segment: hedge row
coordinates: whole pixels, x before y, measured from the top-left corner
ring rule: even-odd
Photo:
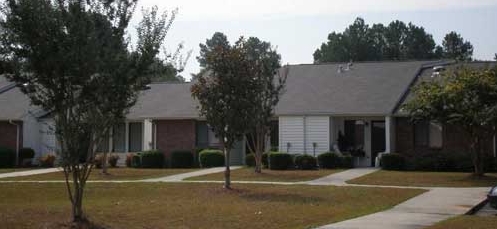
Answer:
[[[262,162],[263,166],[269,165],[269,169],[278,170],[290,169],[294,168],[306,170],[311,169],[316,169],[317,167],[330,169],[333,168],[353,168],[353,157],[349,156],[339,156],[338,154],[330,152],[321,154],[316,158],[311,155],[303,154],[305,155],[297,155],[285,153],[277,152],[271,152],[262,154]],[[255,166],[255,158],[253,154],[248,154],[245,158],[245,164],[248,166]]]
[[[472,172],[473,170],[472,156],[470,153],[456,152],[438,152],[434,153],[420,153],[408,155],[393,153],[383,155],[380,163],[382,168],[388,170],[399,170],[422,171],[456,172]],[[497,171],[497,160],[494,158],[488,158],[484,160],[485,164],[485,171],[492,172]]]

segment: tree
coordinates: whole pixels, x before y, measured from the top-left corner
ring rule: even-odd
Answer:
[[[199,110],[201,115],[206,118],[207,122],[217,137],[222,141],[222,145],[225,156],[225,161],[226,167],[224,188],[231,189],[230,174],[230,152],[236,141],[241,140],[250,129],[252,120],[252,110],[254,106],[254,96],[256,91],[252,82],[253,72],[253,66],[248,58],[245,40],[241,39],[232,46],[226,46],[222,45],[216,46],[208,52],[204,53],[205,66],[206,70],[209,74],[198,75],[196,81],[191,88],[192,96],[199,101],[200,105]]]
[[[495,61],[497,61],[497,53],[495,53],[494,58]]]
[[[288,67],[278,71],[280,67],[280,55],[274,50],[269,42],[262,41],[255,37],[250,37],[244,45],[253,70],[252,77],[252,82],[256,91],[255,95],[252,99],[255,107],[252,108],[252,131],[250,131],[251,139],[249,146],[250,150],[254,153],[255,161],[255,173],[261,173],[262,165],[262,155],[266,146],[266,140],[270,132],[271,120],[274,114],[274,108],[277,104],[285,83],[288,71]]]
[[[34,105],[40,106],[54,116],[55,132],[59,145],[57,151],[60,165],[64,169],[65,181],[72,207],[72,218],[75,223],[88,223],[82,208],[85,186],[94,165],[95,151],[98,144],[110,128],[123,121],[128,110],[136,101],[139,92],[150,79],[144,76],[151,75],[150,66],[156,56],[174,17],[175,11],[169,20],[166,13],[158,15],[157,8],[144,12],[144,17],[137,28],[138,40],[133,49],[124,37],[137,0],[117,0],[113,1],[99,0],[7,0],[5,4],[0,22],[2,29],[2,46],[4,50],[2,58],[13,67],[7,77],[18,84]]]
[[[426,33],[423,27],[419,27],[409,22],[407,29],[407,33],[403,42],[403,55],[405,59],[423,60],[424,59],[434,59],[434,53],[436,44],[431,34]]]
[[[212,37],[211,39],[207,39],[205,44],[200,44],[200,54],[197,58],[198,61],[201,67],[205,68],[207,64],[207,62],[206,58],[207,54],[213,51],[218,47],[222,47],[226,49],[231,45],[227,39],[226,35],[220,32],[215,32]]]
[[[473,48],[472,44],[468,41],[465,41],[461,35],[453,31],[445,35],[442,46],[443,44],[444,57],[447,58],[454,59],[460,61],[470,61],[472,57],[473,52]]]
[[[405,109],[409,112],[413,119],[433,120],[444,124],[452,124],[461,127],[470,137],[469,147],[473,158],[474,174],[481,177],[484,173],[483,160],[484,162],[484,152],[482,152],[482,141],[495,133],[495,129],[497,122],[497,74],[495,69],[480,70],[468,69],[461,69],[454,72],[443,74],[443,79],[435,81],[421,83],[414,91],[414,98],[405,105]]]

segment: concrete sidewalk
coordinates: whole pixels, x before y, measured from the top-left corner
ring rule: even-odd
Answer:
[[[36,169],[23,171],[6,173],[2,173],[0,174],[0,178],[18,177],[25,176],[35,175],[49,173],[60,171],[63,171],[62,168],[48,168],[44,169]]]
[[[321,229],[360,229],[364,228],[379,229],[413,229],[424,228],[438,222],[454,216],[464,214],[474,206],[478,204],[485,199],[488,188],[432,188],[430,191],[404,202],[388,210],[328,225],[319,227]]]
[[[192,177],[200,176],[214,173],[223,172],[225,169],[225,167],[218,167],[214,168],[204,169],[201,170],[192,172],[173,175],[159,178],[140,180],[142,182],[179,182],[185,179]],[[235,170],[243,167],[241,166],[230,166],[230,170]]]
[[[349,169],[345,171],[337,173],[332,174],[318,179],[306,182],[304,182],[305,184],[314,185],[328,185],[343,186],[348,185],[346,181],[354,179],[358,177],[364,176],[371,173],[375,172],[379,170],[379,168],[355,168],[353,169]]]

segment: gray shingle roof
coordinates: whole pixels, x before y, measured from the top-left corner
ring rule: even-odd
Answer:
[[[135,106],[130,111],[127,117],[129,119],[143,119],[147,118],[158,119],[179,119],[198,118],[199,114],[197,110],[197,102],[191,97],[190,88],[192,83],[158,83],[156,84],[152,84],[150,89],[142,92]]]
[[[286,90],[276,108],[275,115],[321,115],[346,115],[381,116],[390,114],[423,64],[432,63],[424,61],[409,61],[407,62],[370,62],[354,63],[350,70],[339,72],[339,65],[346,69],[347,63],[322,64],[314,65],[299,65],[291,66],[286,84]]]

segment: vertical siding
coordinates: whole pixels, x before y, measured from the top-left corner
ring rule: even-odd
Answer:
[[[49,153],[55,153],[57,149],[56,146],[55,128],[54,121],[50,119],[44,119],[46,120],[41,120],[40,126],[41,125],[40,131],[41,139],[41,149],[40,151],[42,155],[45,155]]]
[[[330,126],[329,122],[330,118],[327,116],[305,116],[306,145],[305,149],[308,154],[314,154],[313,143],[317,144],[316,150],[315,148],[316,155],[322,153],[329,151],[330,145],[329,141],[330,131],[329,126]]]
[[[287,152],[287,143],[291,143],[291,147],[289,149],[289,153],[293,153],[296,154],[304,152],[304,118],[301,116],[279,116],[279,151],[283,152]]]

